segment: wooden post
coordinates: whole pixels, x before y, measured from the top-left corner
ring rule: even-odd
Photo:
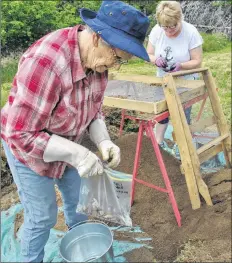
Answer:
[[[192,136],[190,131],[190,127],[188,126],[186,118],[181,101],[179,96],[176,91],[174,84],[173,86],[174,88],[173,93],[175,96],[176,101],[181,119],[184,132],[184,135],[186,139],[187,143],[193,168],[199,191],[202,196],[208,205],[213,205],[212,202],[207,185],[206,185],[201,176],[200,167],[200,162],[195,148],[192,142]],[[183,141],[179,141],[178,147],[181,142]],[[173,79],[172,78],[173,83],[175,83]],[[182,157],[185,158],[185,156]]]
[[[178,144],[182,162],[182,166],[184,170],[186,182],[188,190],[190,197],[191,204],[193,209],[197,209],[201,206],[199,194],[195,175],[187,140],[186,139],[184,129],[182,123],[181,117],[178,106],[176,102],[176,98],[175,94],[176,92],[175,83],[171,75],[169,74],[163,78],[163,82],[164,92],[167,102],[169,110],[170,115],[172,120],[173,127],[175,131],[176,139]],[[187,120],[184,118],[185,122]],[[187,121],[186,124],[187,126]]]
[[[217,91],[215,82],[213,78],[212,73],[208,70],[203,72],[202,72],[206,87],[208,91],[208,94],[210,99],[213,112],[214,112],[215,118],[220,135],[224,135],[229,133],[229,136],[225,139],[222,142],[223,149],[228,168],[231,168],[231,137],[230,133],[225,116],[224,115]]]

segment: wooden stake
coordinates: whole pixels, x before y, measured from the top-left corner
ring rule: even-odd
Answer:
[[[197,183],[199,191],[202,196],[208,205],[213,206],[212,202],[207,185],[206,185],[201,176],[200,167],[200,162],[195,148],[192,142],[192,137],[189,126],[188,126],[186,118],[181,101],[176,91],[175,86],[173,86],[173,94],[175,95],[175,99],[177,104],[181,120],[184,132],[184,135],[186,139],[187,145],[190,155],[190,157],[193,169]],[[178,147],[182,141],[177,141]],[[169,78],[172,78],[171,74]],[[182,158],[185,158],[184,154]],[[174,79],[173,82],[174,84]],[[171,116],[171,111],[170,114]]]
[[[186,182],[190,197],[191,204],[193,209],[197,209],[201,206],[199,194],[196,180],[193,166],[184,130],[183,126],[177,103],[176,102],[176,98],[175,94],[176,92],[175,83],[171,75],[169,74],[163,78],[163,82],[164,92],[167,102],[172,122],[180,152],[182,162],[182,166],[184,170]]]
[[[231,168],[231,137],[229,129],[222,108],[217,91],[215,82],[214,81],[212,74],[208,69],[207,71],[203,72],[203,78],[205,82],[205,83],[211,103],[212,109],[214,113],[218,129],[221,135],[230,134],[227,138],[222,141],[222,143],[224,150],[225,159],[227,160],[227,164],[228,168]]]

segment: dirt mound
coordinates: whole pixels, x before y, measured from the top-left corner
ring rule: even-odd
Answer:
[[[136,184],[135,201],[131,211],[131,216],[134,224],[139,225],[152,239],[152,245],[154,249],[152,251],[153,258],[159,261],[174,261],[179,254],[178,261],[189,261],[193,260],[200,261],[208,260],[217,262],[226,260],[229,262],[231,258],[231,170],[222,170],[217,173],[208,175],[204,178],[209,186],[211,195],[215,205],[210,207],[203,203],[202,207],[196,210],[192,210],[186,185],[184,176],[180,174],[179,162],[171,156],[165,152],[162,153],[166,167],[182,217],[182,228],[177,226],[171,205],[166,194],[157,191],[140,184]],[[141,163],[139,171],[138,178],[162,187],[164,187],[162,176],[150,140],[144,135],[141,158]],[[128,173],[132,173],[133,169],[133,162],[135,153],[137,134],[126,135],[115,141],[121,150],[122,156],[122,160],[118,170]],[[196,251],[201,251],[201,253],[194,255],[189,252],[189,247]],[[147,258],[147,251],[144,257]],[[204,257],[201,255],[204,251]],[[140,259],[144,258],[140,255]]]

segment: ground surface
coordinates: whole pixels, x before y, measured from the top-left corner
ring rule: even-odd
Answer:
[[[165,152],[162,152],[167,171],[169,175],[182,218],[182,228],[177,226],[171,205],[166,194],[149,188],[140,184],[136,184],[135,201],[131,211],[131,216],[134,225],[139,225],[144,232],[143,237],[151,237],[152,239],[149,244],[153,249],[143,248],[132,251],[125,254],[128,262],[154,262],[158,261],[199,262],[231,262],[231,170],[223,169],[216,173],[205,176],[204,178],[209,188],[215,206],[209,207],[202,200],[202,207],[197,210],[192,210],[188,194],[184,176],[180,174],[179,164],[181,163]],[[157,161],[154,155],[152,146],[148,138],[144,136],[140,167],[139,171],[138,178],[164,187],[162,176],[159,169]],[[137,135],[133,133],[126,134],[118,139],[118,124],[109,128],[112,137],[121,149],[122,158],[118,170],[132,174]],[[15,185],[11,184],[11,178],[3,158],[2,166],[4,169],[3,178],[2,191],[1,209],[5,210],[15,203],[19,201]],[[63,214],[59,214],[58,220],[56,228],[62,230],[66,230]],[[124,233],[114,238],[124,240],[131,240],[135,234]],[[22,214],[18,214],[15,226],[15,233],[22,223],[23,219]],[[83,143],[92,150],[96,149],[86,137]],[[57,201],[60,206],[62,204],[59,192],[57,192]],[[110,123],[109,118],[106,122]]]

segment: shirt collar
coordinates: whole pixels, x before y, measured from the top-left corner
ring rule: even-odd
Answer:
[[[86,75],[81,63],[79,46],[78,37],[78,32],[82,31],[86,28],[82,25],[78,25],[70,29],[68,36],[68,40],[70,51],[70,60],[72,76],[73,83],[74,83],[86,77]]]

